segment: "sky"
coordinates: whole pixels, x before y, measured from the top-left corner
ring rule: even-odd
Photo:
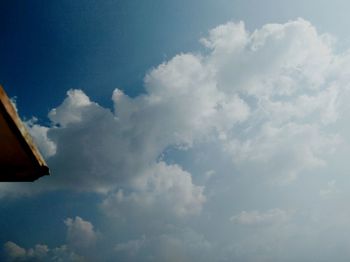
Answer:
[[[19,113],[51,169],[51,176],[41,178],[33,183],[0,183],[0,261],[282,261],[347,261],[350,254],[350,209],[348,203],[350,188],[348,157],[350,150],[349,101],[350,95],[350,40],[348,36],[348,1],[257,1],[200,0],[104,1],[0,1],[0,82],[15,102]]]

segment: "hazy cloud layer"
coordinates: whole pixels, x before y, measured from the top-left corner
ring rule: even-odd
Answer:
[[[234,223],[250,226],[261,225],[277,224],[285,222],[287,222],[291,214],[288,212],[284,210],[278,209],[272,209],[265,212],[254,211],[246,212],[248,211],[243,211],[238,214],[231,217],[230,220]]]

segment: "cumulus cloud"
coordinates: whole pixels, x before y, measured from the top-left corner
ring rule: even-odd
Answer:
[[[192,148],[208,140],[220,142],[224,152],[231,154],[235,166],[264,166],[263,172],[289,182],[305,169],[324,166],[324,148],[334,148],[338,143],[338,137],[324,128],[338,119],[339,95],[342,90],[333,80],[337,57],[332,51],[331,36],[318,34],[315,28],[307,21],[299,19],[283,24],[269,24],[251,33],[246,30],[243,23],[227,23],[211,30],[208,37],[201,40],[210,52],[205,55],[187,53],[178,55],[150,71],[145,77],[145,93],[132,99],[117,88],[113,94],[114,112],[95,103],[81,90],[70,90],[62,104],[50,112],[51,128],[31,124],[31,132],[46,155],[53,174],[51,187],[70,187],[75,189],[108,193],[116,190],[120,184],[127,183],[135,177],[143,177],[145,172],[157,164],[158,158],[170,147],[181,149]],[[276,158],[280,159],[277,167],[271,164]]]
[[[211,243],[202,235],[188,228],[178,229],[173,228],[171,233],[152,236],[142,236],[141,238],[119,243],[114,246],[114,257],[123,261],[194,261],[198,260],[205,261],[211,261],[215,258],[210,255],[213,247]]]
[[[25,257],[27,252],[26,251],[25,249],[10,241],[9,241],[5,243],[4,247],[5,251],[7,254],[9,258],[14,259],[12,260],[18,259],[18,260]]]
[[[16,261],[54,261],[59,262],[68,261],[75,262],[90,261],[82,256],[77,254],[77,252],[82,252],[86,253],[87,248],[91,248],[95,243],[97,239],[97,235],[92,224],[88,221],[86,221],[77,216],[73,219],[68,217],[64,222],[67,227],[67,243],[55,248],[50,248],[44,244],[38,244],[33,248],[26,249],[11,241],[6,242],[4,245],[4,250],[6,258],[9,262]]]
[[[151,70],[145,77],[145,93],[132,98],[117,89],[113,93],[114,112],[93,102],[82,90],[69,90],[63,103],[49,112],[51,126],[47,127],[34,123],[29,124],[31,133],[46,157],[53,175],[33,189],[22,187],[21,192],[28,192],[66,188],[108,194],[115,192],[124,187],[144,192],[132,184],[135,179],[145,177],[147,172],[156,166],[161,166],[159,159],[167,149],[185,150],[196,147],[209,141],[221,147],[223,154],[230,154],[233,165],[243,173],[264,173],[272,179],[289,182],[296,178],[302,171],[326,166],[325,156],[334,150],[340,141],[339,135],[328,128],[338,119],[344,90],[338,83],[340,78],[335,70],[346,58],[333,53],[331,36],[318,33],[310,23],[302,19],[283,24],[268,24],[251,33],[245,29],[244,23],[227,23],[212,29],[207,37],[200,41],[209,49],[206,55],[188,53],[180,54]],[[187,206],[188,198],[176,198],[184,202],[174,206]],[[11,192],[12,186],[3,186],[2,193]],[[197,187],[193,184],[191,190],[195,191]],[[181,163],[175,163],[181,168]]]
[[[71,250],[65,245],[51,249],[49,249],[47,245],[38,244],[33,248],[26,249],[19,246],[13,242],[9,241],[4,244],[4,249],[7,261],[12,262],[21,262],[19,261],[28,262],[40,261],[47,262],[61,262],[65,261],[74,262],[81,262],[86,261],[84,258],[78,255]]]
[[[139,177],[133,181],[133,190],[129,193],[125,193],[121,188],[114,194],[105,199],[102,206],[105,211],[110,214],[120,216],[124,215],[128,209],[135,209],[139,215],[144,209],[144,212],[154,212],[155,208],[179,217],[199,213],[206,199],[203,193],[203,187],[193,185],[192,181],[191,174],[183,170],[178,165],[168,165],[163,162],[159,162]]]
[[[37,120],[36,117],[25,123],[37,145],[40,149],[41,152],[45,158],[48,158],[56,154],[56,145],[53,141],[48,138],[48,134],[47,134],[50,129],[50,128],[36,124]]]
[[[250,109],[250,117],[233,133],[229,133],[224,143],[224,147],[228,153],[232,154],[234,162],[244,168],[255,166],[255,170],[248,169],[250,173],[262,173],[279,177],[284,182],[293,180],[304,170],[325,165],[324,159],[324,151],[332,152],[339,142],[339,138],[336,134],[328,132],[322,127],[336,122],[338,115],[339,93],[343,89],[332,82],[332,70],[336,56],[332,52],[332,43],[330,35],[320,35],[309,22],[300,19],[283,24],[268,24],[250,34],[244,28],[244,24],[227,23],[216,28],[211,31],[207,39],[201,40],[213,51],[207,58],[216,70],[217,88],[227,94],[237,94],[244,98]],[[233,39],[239,41],[232,44]],[[231,48],[226,48],[228,43]]]
[[[321,175],[336,172],[327,170],[331,157],[348,137],[348,129],[341,123],[348,122],[348,104],[350,85],[350,54],[339,54],[334,51],[332,36],[318,32],[310,23],[300,19],[282,24],[268,24],[252,32],[247,31],[243,22],[223,24],[209,31],[208,36],[200,40],[207,50],[202,53],[181,53],[150,70],[144,78],[144,92],[132,98],[118,88],[112,93],[113,109],[101,106],[81,90],[69,90],[64,101],[49,113],[50,126],[43,126],[34,121],[28,123],[30,131],[46,158],[52,172],[52,177],[41,179],[33,185],[0,184],[0,195],[31,193],[63,189],[99,193],[101,211],[114,221],[124,221],[123,225],[131,236],[121,235],[113,246],[113,252],[122,258],[147,258],[151,261],[174,258],[185,261],[200,257],[200,250],[226,250],[224,260],[256,261],[263,257],[267,261],[280,261],[284,259],[281,245],[294,237],[302,238],[302,233],[294,234],[299,225],[289,223],[295,206],[303,208],[303,203],[309,194],[325,197],[336,192],[335,184],[331,181],[325,189],[310,189],[311,172]],[[90,247],[97,239],[97,234],[91,223],[78,217],[65,220],[68,230],[66,248],[75,252]],[[12,256],[27,257],[30,251],[10,242],[7,249]],[[177,233],[166,230],[170,223],[182,228],[185,220],[194,228]],[[278,206],[282,208],[249,211],[251,206],[259,206],[262,202],[266,206]],[[257,234],[245,236],[252,226],[259,227],[267,241]],[[227,220],[229,205],[235,205],[235,210],[244,210]],[[301,221],[310,219],[304,211],[294,215]],[[280,242],[275,240],[282,226],[284,231]],[[214,236],[209,240],[195,230],[206,232],[204,236]],[[302,185],[306,180],[310,186]],[[134,221],[130,226],[126,221]],[[46,253],[54,252],[50,248]]]
[[[64,222],[67,227],[67,243],[72,247],[79,249],[83,248],[87,248],[95,244],[97,238],[97,234],[94,229],[93,225],[88,221],[83,220],[83,219],[78,216],[73,219],[71,218],[67,218]]]
[[[323,167],[326,163],[323,157],[334,151],[340,140],[339,136],[335,134],[328,134],[321,131],[317,125],[307,124],[297,124],[292,122],[281,125],[276,125],[272,122],[268,122],[259,127],[256,134],[244,140],[233,139],[225,145],[226,151],[231,154],[237,165],[242,167],[244,171],[259,174],[266,174],[275,181],[287,183],[293,180],[303,171],[314,168]]]

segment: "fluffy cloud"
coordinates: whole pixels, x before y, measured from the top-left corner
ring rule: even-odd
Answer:
[[[48,114],[53,126],[49,128],[31,124],[31,132],[46,155],[53,174],[51,187],[69,187],[79,190],[95,191],[104,193],[116,191],[121,184],[128,185],[132,179],[145,176],[146,171],[157,165],[158,158],[169,148],[186,149],[213,139],[221,143],[224,152],[231,154],[235,165],[263,167],[265,172],[289,182],[305,169],[324,166],[324,148],[334,148],[339,141],[337,135],[324,129],[338,119],[339,94],[343,90],[332,81],[337,58],[332,52],[331,37],[319,34],[309,22],[301,19],[284,24],[269,24],[251,34],[245,29],[243,23],[228,23],[211,30],[208,37],[200,40],[209,50],[208,55],[181,54],[151,70],[145,77],[146,93],[131,99],[117,88],[113,93],[114,113],[93,102],[80,90],[70,90],[64,102]],[[278,158],[278,167],[269,163]]]
[[[201,210],[202,206],[205,201],[205,197],[203,194],[203,187],[193,185],[191,175],[176,165],[168,165],[163,162],[160,162],[145,172],[143,176],[139,177],[133,181],[133,190],[129,194],[120,189],[105,200],[102,206],[105,211],[110,214],[120,216],[127,214],[127,210],[133,209],[137,210],[138,215],[142,212],[154,212],[154,208],[164,211],[176,216],[181,217],[193,214],[198,214]]]
[[[211,261],[215,258],[210,255],[213,248],[212,244],[202,235],[188,228],[180,229],[173,228],[171,234],[159,234],[161,235],[147,237],[143,236],[139,239],[135,239],[116,244],[114,248],[114,258],[124,261],[194,261],[198,260],[205,261]]]
[[[258,132],[253,136],[243,140],[233,139],[225,145],[227,152],[231,154],[237,165],[242,167],[245,172],[260,174],[267,174],[274,181],[287,183],[293,180],[303,171],[314,168],[326,166],[323,157],[334,151],[339,142],[339,137],[334,134],[328,134],[321,131],[317,125],[307,124],[297,124],[292,122],[281,125],[275,125],[274,123],[268,122],[258,128]]]
[[[69,261],[74,262],[85,261],[89,261],[75,252],[81,252],[91,247],[96,243],[97,235],[92,224],[88,221],[86,221],[79,217],[74,218],[76,219],[67,218],[64,222],[67,227],[67,244],[50,249],[47,245],[42,244],[38,244],[33,248],[26,249],[11,241],[6,242],[4,245],[5,256],[8,261],[54,261],[58,262]]]
[[[238,166],[242,165],[244,170],[253,166],[255,170],[247,169],[251,173],[264,173],[274,177],[279,177],[281,181],[287,182],[293,180],[300,173],[306,169],[323,166],[325,149],[331,152],[340,141],[336,134],[327,132],[324,127],[333,123],[338,119],[339,95],[343,88],[334,84],[332,69],[335,65],[336,56],[332,52],[331,37],[327,35],[319,35],[313,26],[304,20],[300,19],[283,24],[269,24],[250,34],[244,29],[244,24],[229,23],[218,27],[211,31],[208,38],[201,41],[213,51],[207,58],[208,62],[216,69],[216,80],[218,89],[228,94],[235,94],[244,98],[250,109],[249,118],[237,129],[225,136],[224,147],[228,153],[232,154],[233,160]]]
[[[66,261],[73,262],[82,262],[86,260],[72,251],[65,245],[51,249],[49,249],[47,245],[36,244],[34,248],[25,249],[10,241],[5,243],[4,248],[6,255],[6,259],[10,262],[21,262],[19,261],[28,262],[32,261],[55,262],[62,262]]]
[[[208,58],[213,65],[217,68],[217,76],[220,88],[226,90],[226,92],[235,92],[239,91],[247,94],[264,96],[279,95],[290,95],[299,90],[317,89],[323,84],[333,58],[330,37],[329,35],[319,35],[314,27],[308,22],[302,19],[282,24],[268,24],[250,34],[245,29],[243,23],[228,23],[211,30],[208,39],[201,40],[212,50],[212,54]]]
[[[118,88],[112,93],[113,110],[95,103],[81,90],[69,90],[63,102],[49,113],[50,126],[41,126],[36,121],[28,123],[30,131],[44,154],[52,171],[51,177],[41,179],[31,186],[7,184],[0,185],[0,196],[62,189],[98,193],[100,210],[112,220],[110,228],[117,227],[116,234],[112,234],[114,255],[125,259],[174,260],[191,261],[206,254],[202,260],[281,261],[289,251],[288,245],[299,251],[301,247],[293,239],[304,239],[303,223],[315,226],[305,233],[312,240],[325,233],[322,224],[314,224],[320,214],[313,210],[309,212],[307,204],[313,207],[319,198],[335,192],[335,184],[331,181],[326,189],[309,181],[316,172],[323,179],[337,168],[327,169],[332,156],[349,138],[346,126],[350,85],[349,54],[336,54],[331,36],[319,33],[307,20],[299,19],[282,24],[268,24],[252,32],[247,31],[243,23],[228,23],[214,28],[201,41],[207,49],[204,54],[192,53],[179,54],[149,71],[145,77],[145,92],[132,98]],[[65,220],[68,230],[66,249],[78,252],[88,249],[98,238],[92,224],[77,217]],[[41,252],[26,250],[13,243],[7,243],[8,256],[23,258]],[[229,212],[231,207],[238,211],[228,222]],[[278,206],[282,208],[259,211],[264,206]],[[217,260],[213,250],[219,250],[224,255]],[[336,223],[325,222],[330,232]],[[169,224],[184,230],[168,230]],[[54,252],[41,246],[42,253]],[[201,252],[205,248],[214,256]],[[295,215],[286,210],[299,210]],[[251,226],[258,231],[252,233]]]
[[[139,191],[150,191],[135,187],[132,181],[146,177],[150,169],[161,165],[158,160],[168,149],[185,150],[210,141],[219,145],[223,152],[232,156],[233,164],[243,172],[268,174],[272,178],[287,182],[293,180],[303,171],[325,165],[325,149],[336,148],[340,138],[326,128],[338,119],[339,95],[344,90],[333,81],[335,73],[334,68],[342,61],[332,51],[332,41],[328,35],[320,35],[309,22],[301,19],[283,24],[269,24],[251,33],[246,30],[243,23],[227,23],[211,30],[207,38],[200,40],[210,51],[205,55],[188,53],[178,55],[150,71],[145,77],[145,93],[133,98],[116,89],[113,94],[114,112],[93,102],[82,90],[70,90],[62,104],[49,112],[50,127],[41,126],[33,122],[29,124],[31,133],[46,157],[53,175],[32,189],[22,188],[22,192],[28,192],[66,188],[82,191],[113,193],[124,187]],[[188,197],[174,198],[182,202],[174,206],[188,206]],[[186,179],[191,192],[195,192],[198,187]],[[165,175],[171,184],[173,175]],[[166,191],[167,182],[162,184],[166,187],[155,191]],[[5,185],[3,192],[10,191]]]
[[[25,257],[27,252],[26,251],[24,248],[22,248],[16,244],[10,241],[8,242],[6,242],[4,246],[5,252],[7,253],[8,257],[12,258],[13,260],[16,259],[20,259]]]
[[[95,243],[97,238],[97,234],[94,230],[94,228],[92,224],[88,221],[83,220],[83,219],[78,216],[74,218],[76,219],[68,218],[64,221],[64,222],[67,227],[67,243],[72,247],[79,249],[83,248],[87,248],[94,244]]]

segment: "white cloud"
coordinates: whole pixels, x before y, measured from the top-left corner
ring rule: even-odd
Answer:
[[[141,238],[119,243],[114,247],[114,253],[115,259],[123,261],[198,261],[196,260],[205,261],[212,261],[216,258],[209,255],[213,247],[211,243],[207,241],[204,236],[188,228],[181,229],[177,228],[173,228],[170,232],[154,236],[148,236],[150,237],[142,236]]]
[[[213,63],[217,69],[219,88],[223,88],[228,92],[239,91],[253,95],[265,95],[269,96],[277,94],[289,94],[293,93],[301,88],[311,89],[318,88],[325,80],[326,72],[332,60],[332,55],[331,44],[328,35],[319,35],[311,24],[302,19],[282,24],[268,24],[250,34],[245,30],[243,24],[228,23],[211,30],[207,41],[211,43],[212,55],[208,56],[210,63]],[[232,45],[232,39],[243,39],[239,45]],[[303,87],[296,85],[295,80],[303,83]],[[217,30],[224,33],[216,34]],[[226,48],[228,44],[231,48]],[[241,29],[236,30],[237,26]]]
[[[97,234],[94,229],[93,225],[88,221],[83,220],[83,219],[78,216],[73,219],[71,218],[67,218],[64,222],[67,227],[67,242],[70,246],[78,249],[92,247],[90,246],[94,245],[97,239]]]
[[[51,249],[49,249],[47,245],[38,244],[33,248],[25,249],[10,241],[9,241],[4,244],[4,249],[7,261],[10,262],[21,262],[19,261],[26,262],[38,261],[47,262],[81,262],[86,261],[84,258],[78,255],[71,250],[65,245]]]
[[[242,21],[238,23],[231,22],[224,24],[220,25],[213,29],[209,31],[209,36],[200,40],[202,44],[208,48],[213,50],[213,55],[216,59],[225,60],[226,58],[235,56],[237,53],[242,52],[244,48],[249,41],[249,33],[245,29],[244,23]],[[229,56],[226,55],[229,54]]]
[[[283,223],[287,222],[290,218],[291,216],[291,212],[276,208],[277,209],[271,209],[264,212],[256,211],[243,211],[238,214],[231,217],[230,220],[234,223],[248,226],[271,225]]]
[[[6,258],[9,262],[14,261],[40,261],[65,262],[63,261],[75,262],[90,261],[77,254],[82,252],[85,254],[89,253],[88,249],[92,248],[97,239],[97,234],[92,224],[88,221],[86,221],[77,216],[75,219],[67,218],[64,222],[67,227],[67,243],[58,247],[50,248],[44,244],[38,244],[33,248],[26,249],[11,241],[6,242],[4,245],[4,249]]]
[[[203,187],[193,185],[191,175],[176,165],[168,165],[163,162],[159,162],[148,170],[141,176],[136,178],[133,182],[133,189],[130,194],[126,193],[121,189],[107,198],[102,205],[104,210],[110,214],[119,216],[128,214],[126,210],[133,208],[137,210],[137,213],[142,213],[142,210],[149,212],[154,212],[153,209],[157,209],[164,212],[169,213],[178,217],[182,217],[200,213],[203,205],[206,199],[203,193]]]
[[[57,108],[50,110],[49,117],[53,124],[57,124],[63,127],[65,127],[70,124],[74,123],[81,122],[85,110],[88,110],[89,106],[93,104],[85,93],[80,90],[69,90],[67,93],[67,97],[61,105]]]
[[[31,132],[46,156],[53,175],[41,189],[47,190],[63,188],[104,193],[116,192],[121,184],[128,186],[134,178],[141,177],[158,162],[158,158],[169,148],[185,149],[199,145],[203,142],[211,140],[232,156],[234,164],[243,167],[264,165],[264,173],[288,182],[306,169],[324,166],[324,148],[334,148],[338,142],[336,135],[323,128],[335,122],[338,116],[340,89],[330,78],[334,73],[337,57],[332,51],[329,35],[320,35],[309,22],[300,19],[283,24],[269,24],[251,33],[246,30],[243,23],[227,23],[211,30],[208,37],[201,40],[209,51],[206,55],[188,53],[178,55],[151,70],[145,77],[145,94],[131,98],[118,89],[113,92],[114,112],[95,103],[82,90],[70,90],[62,104],[49,112],[52,127],[45,127],[35,124],[31,125]],[[278,167],[268,164],[278,156]]]
[[[141,239],[131,240],[124,243],[119,243],[115,245],[114,250],[114,251],[119,252],[127,252],[128,254],[128,256],[135,256],[145,243],[145,238],[144,235]]]
[[[27,253],[25,249],[10,241],[9,241],[4,244],[5,253],[6,252],[9,258],[9,259],[16,260],[24,259],[26,257],[26,253]]]
[[[320,35],[310,23],[302,19],[282,24],[268,24],[250,34],[244,30],[244,25],[231,23],[219,26],[210,32],[208,39],[202,40],[213,51],[206,59],[216,70],[215,76],[218,89],[227,95],[238,94],[243,97],[250,108],[250,115],[239,129],[233,128],[235,132],[224,135],[225,140],[223,146],[228,153],[232,154],[235,163],[251,173],[263,173],[285,182],[293,180],[299,174],[307,169],[324,166],[325,149],[333,150],[338,143],[339,139],[336,134],[329,133],[322,125],[328,125],[333,123],[338,119],[339,95],[342,89],[331,81],[334,76],[331,72],[335,64],[336,55],[332,53],[332,42],[329,35]],[[238,45],[230,44],[235,37],[240,40]],[[227,48],[226,44],[230,45],[231,49]]]
[[[54,248],[51,250],[51,254],[52,254],[50,259],[53,261],[62,262],[66,261],[69,262],[81,262],[88,261],[88,260],[81,256],[76,254],[76,253],[69,249],[66,245],[62,245],[62,246]]]
[[[337,172],[328,169],[331,154],[336,153],[341,141],[347,140],[348,104],[350,85],[350,55],[334,53],[331,36],[319,33],[307,20],[300,19],[282,24],[268,24],[252,32],[246,30],[243,22],[223,24],[213,29],[201,41],[207,49],[203,54],[193,53],[179,54],[149,71],[145,78],[145,92],[135,97],[130,97],[117,88],[112,94],[113,110],[97,104],[81,90],[69,90],[63,103],[48,113],[52,125],[45,127],[35,123],[29,124],[30,131],[46,157],[52,172],[51,177],[41,179],[32,185],[0,184],[0,196],[63,189],[99,193],[103,214],[113,221],[107,228],[118,227],[117,234],[111,234],[113,253],[151,260],[193,260],[204,254],[208,261],[214,261],[219,250],[229,250],[226,260],[255,261],[283,261],[283,252],[290,253],[288,246],[296,238],[309,237],[311,243],[327,230],[332,231],[335,226],[323,227],[305,232],[299,229],[303,221],[317,220],[318,212],[311,220],[307,212],[309,207],[320,208],[308,196],[315,195],[328,196],[336,191],[335,182],[330,182],[322,191],[311,187],[315,172],[321,177]],[[96,239],[96,232],[91,223],[77,217],[65,221],[68,228],[67,245],[46,252],[78,252],[91,248]],[[232,226],[227,218],[231,215],[226,213],[230,204],[242,211],[247,203],[256,206],[277,206],[282,207],[263,211],[243,211],[231,217],[231,223],[244,226]],[[8,253],[20,257],[27,257],[31,252],[13,243],[8,245]],[[169,224],[184,228],[184,224],[206,233],[194,233],[194,229],[179,233],[168,230]],[[292,213],[285,206],[298,209],[297,220],[290,223]],[[250,226],[260,226],[258,233],[250,233]],[[200,251],[205,249],[212,251],[212,257]],[[205,154],[205,160],[196,162]],[[213,240],[208,242],[204,235]],[[265,183],[275,181],[284,183]]]
[[[34,118],[26,123],[27,127],[30,132],[30,134],[33,138],[40,149],[42,154],[43,154],[44,158],[48,158],[55,155],[56,153],[56,144],[48,138],[48,134],[47,134],[50,129],[50,128],[36,124],[37,119]]]
[[[326,187],[320,190],[320,196],[323,198],[328,199],[337,195],[341,192],[340,191],[337,186],[335,180],[332,180],[328,182]]]
[[[314,168],[322,167],[327,164],[322,157],[334,151],[339,142],[339,136],[332,134],[323,133],[317,125],[289,123],[280,126],[270,122],[260,126],[253,131],[257,132],[252,136],[243,140],[235,139],[228,142],[225,146],[227,152],[231,154],[236,164],[249,172],[260,174],[265,174],[274,181],[286,183],[294,180],[300,172]]]

